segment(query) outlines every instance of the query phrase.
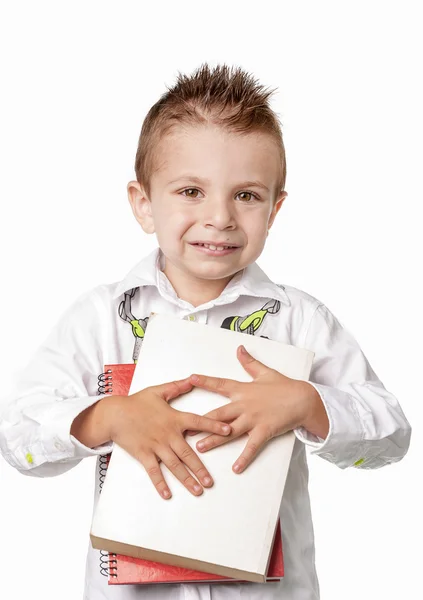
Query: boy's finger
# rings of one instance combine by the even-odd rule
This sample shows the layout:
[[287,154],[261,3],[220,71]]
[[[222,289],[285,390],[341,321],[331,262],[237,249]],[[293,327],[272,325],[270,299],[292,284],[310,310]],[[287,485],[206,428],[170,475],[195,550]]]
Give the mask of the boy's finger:
[[[217,421],[225,423],[232,421],[237,418],[242,414],[242,407],[237,403],[233,402],[226,405],[217,408],[203,415],[203,417],[211,418]],[[188,430],[186,435],[194,435],[200,432],[200,430]]]
[[249,437],[248,441],[242,453],[236,461],[232,467],[234,472],[239,473],[245,470],[248,465],[253,461],[261,449],[264,445],[266,441],[265,437],[256,432],[256,434],[252,433]]
[[153,484],[156,488],[161,497],[165,499],[169,499],[172,494],[164,479],[163,474],[160,468],[159,463],[155,455],[153,453],[147,457],[143,459],[142,463]]
[[199,451],[204,452],[211,449],[224,444],[240,436],[248,431],[248,425],[247,427],[245,421],[242,417],[237,419],[231,423],[232,430],[229,436],[223,436],[220,434],[214,434],[206,437],[202,439],[197,442],[196,446]]
[[190,381],[189,377],[182,380],[177,380],[173,381],[157,386],[157,390],[162,398],[168,402],[173,399],[184,393],[186,393],[192,389],[193,385]]
[[180,438],[181,439],[173,439],[171,443],[171,448],[195,476],[205,487],[211,487],[213,484],[213,480],[209,472],[194,449],[190,447],[184,439]]
[[238,358],[246,371],[255,379],[261,375],[264,375],[272,370],[271,369],[256,359],[247,351],[243,345],[240,345],[237,350],[237,354]]
[[213,419],[202,416],[192,413],[185,413],[181,411],[182,426],[186,429],[196,431],[202,431],[220,434],[221,435],[228,435],[231,431],[231,426],[226,423],[217,421]]
[[194,374],[190,376],[189,380],[194,386],[209,390],[217,393],[227,397],[230,397],[232,393],[236,390],[237,386],[243,385],[242,383],[234,380],[208,376]]
[[220,421],[225,422],[236,419],[242,414],[243,410],[243,406],[237,402],[234,401],[219,407],[209,412],[204,414],[203,417],[211,418]]
[[[195,496],[201,495],[203,492],[203,488],[187,469],[182,461],[179,457],[180,456],[187,464],[196,464],[196,460],[200,462],[200,469],[197,463],[196,471],[202,470],[203,472],[208,473],[193,449],[182,439],[184,443],[184,451],[178,450],[179,456],[175,453],[173,447],[169,446],[163,449],[160,453],[160,457],[162,461],[181,483]],[[191,470],[195,473],[195,469]]]

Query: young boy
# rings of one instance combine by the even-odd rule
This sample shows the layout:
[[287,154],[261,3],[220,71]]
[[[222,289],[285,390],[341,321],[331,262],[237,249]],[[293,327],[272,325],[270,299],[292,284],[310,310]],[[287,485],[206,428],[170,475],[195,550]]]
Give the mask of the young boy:
[[[6,460],[22,473],[42,477],[64,473],[86,456],[97,455],[96,501],[102,485],[104,457],[117,442],[144,465],[163,502],[170,498],[172,491],[163,478],[159,461],[164,462],[194,496],[213,484],[212,475],[202,465],[200,443],[195,454],[184,440],[189,431],[205,431],[206,450],[248,432],[248,444],[233,468],[235,476],[245,470],[268,439],[294,429],[296,441],[280,512],[286,576],[279,584],[232,583],[141,586],[107,586],[107,553],[88,549],[85,600],[156,598],[317,600],[320,591],[315,569],[313,531],[307,484],[306,447],[341,468],[375,469],[400,460],[408,450],[411,428],[397,401],[378,378],[354,338],[321,301],[295,287],[274,284],[255,263],[262,251],[269,231],[285,199],[286,162],[280,126],[268,103],[270,93],[240,69],[202,65],[192,76],[179,76],[177,83],[150,109],[142,127],[135,164],[136,180],[128,183],[128,196],[135,217],[145,232],[157,234],[159,248],[138,263],[121,282],[96,286],[73,303],[22,372],[12,398],[3,412],[0,428],[1,449]],[[264,366],[239,347],[238,358],[254,379],[249,383],[219,380],[200,372],[187,379],[146,389],[129,397],[106,396],[101,375],[104,364],[136,362],[151,311],[278,340],[316,352],[309,382],[293,380]],[[205,416],[181,413],[172,408],[172,398],[190,391],[195,384],[217,391],[234,401]]]

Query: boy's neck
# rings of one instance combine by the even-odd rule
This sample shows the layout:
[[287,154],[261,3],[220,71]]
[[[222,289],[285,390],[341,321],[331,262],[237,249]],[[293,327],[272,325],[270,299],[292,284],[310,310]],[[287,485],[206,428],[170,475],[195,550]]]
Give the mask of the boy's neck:
[[211,280],[202,280],[193,278],[188,274],[178,270],[177,273],[166,261],[162,270],[170,282],[176,293],[179,298],[191,304],[196,307],[206,303],[219,297],[229,282],[235,274],[223,279]]

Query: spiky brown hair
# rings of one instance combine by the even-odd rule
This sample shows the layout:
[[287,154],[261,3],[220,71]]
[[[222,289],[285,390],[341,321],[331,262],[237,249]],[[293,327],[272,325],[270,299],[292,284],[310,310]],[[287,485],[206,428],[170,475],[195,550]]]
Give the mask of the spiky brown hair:
[[277,143],[280,154],[280,176],[276,189],[284,190],[286,175],[286,159],[281,127],[277,116],[269,105],[269,98],[275,90],[265,88],[250,74],[237,67],[230,67],[224,64],[211,68],[204,63],[189,76],[179,72],[176,84],[172,87],[166,86],[167,90],[150,109],[144,120],[139,138],[135,162],[135,173],[138,182],[143,185],[148,197],[150,197],[150,181],[157,164],[155,151],[159,143],[172,128],[178,124],[193,125],[211,124],[220,126],[231,132],[242,134],[257,132],[268,132]]

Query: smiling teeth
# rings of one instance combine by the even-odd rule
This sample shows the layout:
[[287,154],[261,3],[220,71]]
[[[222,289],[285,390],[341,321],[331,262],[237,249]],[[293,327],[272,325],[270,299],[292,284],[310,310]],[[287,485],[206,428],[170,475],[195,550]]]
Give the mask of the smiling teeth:
[[222,250],[231,248],[233,246],[217,246],[209,244],[198,244],[206,248],[213,250]]

